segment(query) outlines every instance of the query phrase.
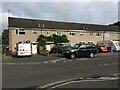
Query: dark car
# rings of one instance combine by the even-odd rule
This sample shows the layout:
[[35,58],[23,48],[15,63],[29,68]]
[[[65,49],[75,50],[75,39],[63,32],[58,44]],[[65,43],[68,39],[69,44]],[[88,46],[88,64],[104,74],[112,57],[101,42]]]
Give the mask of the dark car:
[[95,46],[97,45],[89,44],[81,44],[83,45],[80,44],[77,44],[73,45],[73,47],[71,49],[67,50],[64,51],[63,54],[65,57],[73,59],[74,58],[78,57],[82,57],[86,56],[91,58],[95,57],[94,56],[98,51],[97,47]]

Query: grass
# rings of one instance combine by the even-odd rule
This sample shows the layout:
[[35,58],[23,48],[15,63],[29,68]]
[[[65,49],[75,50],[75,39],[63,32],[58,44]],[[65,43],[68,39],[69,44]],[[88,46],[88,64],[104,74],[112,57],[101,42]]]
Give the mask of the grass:
[[0,59],[3,60],[8,60],[12,59],[12,56],[10,56],[3,54],[0,53]]

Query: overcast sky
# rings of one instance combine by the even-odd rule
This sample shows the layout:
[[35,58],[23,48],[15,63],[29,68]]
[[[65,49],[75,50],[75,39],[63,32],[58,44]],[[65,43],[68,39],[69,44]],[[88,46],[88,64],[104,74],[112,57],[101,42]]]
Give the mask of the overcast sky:
[[[61,21],[72,22],[86,23],[97,24],[102,24],[107,25],[118,21],[118,0],[114,0],[117,2],[95,2],[91,0],[85,0],[86,2],[14,2],[16,1],[12,2],[8,2],[6,1],[6,2],[2,2],[2,4],[0,4],[0,6],[2,9],[0,7],[0,15],[2,18],[2,20],[0,19],[1,22],[0,23],[2,27],[2,29],[0,33],[1,35],[2,30],[6,28],[7,26],[8,9],[10,12],[9,16],[12,17],[20,17],[36,19],[47,20]],[[89,2],[86,1],[91,1]]]

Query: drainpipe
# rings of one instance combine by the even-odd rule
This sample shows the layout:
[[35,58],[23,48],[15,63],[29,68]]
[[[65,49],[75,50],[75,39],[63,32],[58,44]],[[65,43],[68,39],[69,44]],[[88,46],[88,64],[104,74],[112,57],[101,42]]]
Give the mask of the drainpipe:
[[105,31],[103,31],[103,41],[105,41]]

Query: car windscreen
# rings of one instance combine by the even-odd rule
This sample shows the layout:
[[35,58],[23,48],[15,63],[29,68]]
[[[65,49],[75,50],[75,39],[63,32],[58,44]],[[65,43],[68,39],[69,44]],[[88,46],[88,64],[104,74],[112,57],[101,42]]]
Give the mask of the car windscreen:
[[80,49],[85,48],[88,46],[86,45],[82,45],[81,44]]
[[80,44],[76,44],[72,46],[72,49],[78,49],[80,46]]

